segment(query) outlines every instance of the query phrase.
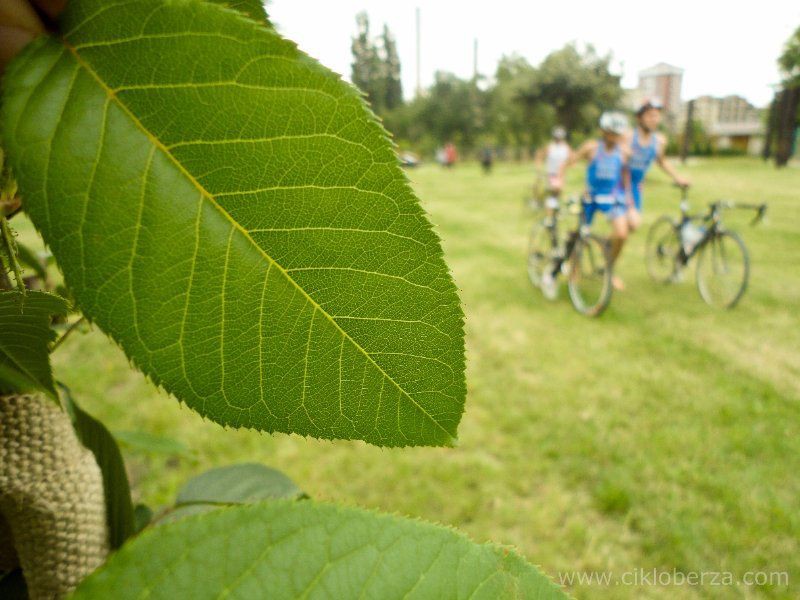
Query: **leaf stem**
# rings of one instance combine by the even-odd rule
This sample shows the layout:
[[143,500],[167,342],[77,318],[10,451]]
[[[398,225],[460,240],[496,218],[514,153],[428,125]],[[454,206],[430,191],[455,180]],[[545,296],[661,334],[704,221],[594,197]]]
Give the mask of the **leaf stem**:
[[63,334],[58,338],[50,349],[51,355],[65,340],[77,327],[85,321],[85,317],[81,316],[78,320],[71,324]]
[[0,217],[0,237],[2,239],[5,252],[8,258],[9,267],[13,270],[17,286],[21,294],[25,295],[26,290],[22,276],[22,269],[17,259],[16,250],[16,245],[11,230],[5,217]]
[[11,289],[11,283],[6,272],[6,270],[3,262],[0,258],[0,290],[7,290]]

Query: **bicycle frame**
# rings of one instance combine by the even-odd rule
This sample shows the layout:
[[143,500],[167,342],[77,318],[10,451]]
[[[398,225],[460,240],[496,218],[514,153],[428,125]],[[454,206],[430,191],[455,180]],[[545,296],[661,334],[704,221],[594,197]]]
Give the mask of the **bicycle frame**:
[[695,215],[683,214],[680,222],[678,226],[678,233],[688,223],[692,221],[701,220],[705,224],[710,224],[705,227],[705,231],[703,237],[692,246],[688,254],[683,244],[680,244],[680,248],[677,259],[683,267],[712,239],[713,239],[722,228],[718,214],[712,209],[707,215]]
[[[581,205],[578,211],[578,224],[577,228],[570,230],[564,243],[563,250],[554,262],[551,274],[554,278],[561,272],[563,265],[572,254],[578,240],[584,235],[588,226],[585,219],[585,214],[582,205],[585,199],[581,198]],[[555,249],[560,247],[558,236],[558,225],[561,208],[554,209],[553,220],[552,224],[548,226],[551,236],[552,245]],[[570,197],[567,203],[568,208],[574,206],[579,203]]]
[[735,209],[756,210],[757,214],[751,224],[755,224],[763,219],[767,208],[766,204],[755,205],[719,200],[710,204],[708,212],[704,215],[689,213],[688,194],[688,187],[681,187],[682,192],[680,205],[681,217],[677,225],[678,238],[680,239],[680,232],[687,223],[700,220],[706,226],[703,237],[694,244],[688,253],[681,242],[677,258],[681,267],[686,266],[691,259],[705,246],[721,232],[725,230],[722,220],[722,211],[726,209]]

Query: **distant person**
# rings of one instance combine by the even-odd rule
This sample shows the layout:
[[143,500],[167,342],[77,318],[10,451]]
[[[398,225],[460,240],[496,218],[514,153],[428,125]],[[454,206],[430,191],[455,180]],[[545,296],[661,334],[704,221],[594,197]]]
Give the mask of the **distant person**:
[[665,151],[667,144],[666,137],[657,131],[662,119],[663,105],[659,98],[653,97],[643,101],[636,113],[636,125],[631,134],[626,135],[626,143],[630,149],[631,155],[629,165],[631,181],[630,193],[626,198],[627,213],[629,228],[632,232],[641,225],[642,199],[642,187],[645,176],[651,165],[655,161],[663,171],[669,175],[676,184],[683,186],[689,185],[689,181],[679,175],[665,157]]
[[457,151],[455,146],[452,142],[448,142],[444,148],[444,165],[449,168],[453,167],[457,161],[458,157]]
[[539,169],[544,168],[546,179],[546,196],[545,207],[549,210],[553,210],[558,207],[558,202],[563,186],[562,168],[572,154],[572,150],[566,140],[566,129],[561,126],[557,126],[552,129],[550,142],[543,148],[538,151],[536,157],[536,163]]
[[483,170],[485,174],[490,174],[493,164],[494,154],[491,148],[487,145],[482,148],[480,152],[479,160]]
[[[602,135],[601,139],[588,140],[565,162],[561,169],[560,176],[562,180],[566,170],[581,159],[587,160],[588,164],[586,179],[588,197],[584,205],[586,221],[591,224],[596,212],[602,212],[612,225],[611,254],[612,262],[616,261],[628,236],[629,228],[625,198],[630,189],[630,174],[628,166],[630,158],[630,152],[623,137],[628,127],[628,121],[624,114],[616,112],[604,112],[601,116],[599,123]],[[625,289],[620,277],[614,276],[612,283],[617,290]]]

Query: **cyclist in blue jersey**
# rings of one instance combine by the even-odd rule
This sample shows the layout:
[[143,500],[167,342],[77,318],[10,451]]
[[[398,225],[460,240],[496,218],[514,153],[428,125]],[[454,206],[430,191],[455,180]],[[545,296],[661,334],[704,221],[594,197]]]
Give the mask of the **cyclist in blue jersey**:
[[645,176],[653,162],[657,163],[661,169],[669,175],[676,184],[683,186],[688,185],[688,180],[680,176],[665,158],[666,140],[665,136],[657,131],[662,119],[663,103],[657,98],[650,98],[643,101],[636,113],[636,128],[626,137],[626,142],[630,149],[631,155],[629,164],[631,180],[630,194],[626,196],[626,204],[629,227],[631,231],[637,229],[641,223],[642,199],[642,187]]
[[[611,254],[612,262],[616,260],[628,236],[629,230],[625,201],[626,195],[630,193],[630,174],[628,168],[631,153],[623,141],[623,136],[628,127],[628,120],[623,114],[615,112],[604,112],[600,119],[601,139],[587,140],[562,167],[561,178],[567,169],[581,159],[588,161],[586,177],[588,198],[584,205],[584,209],[587,223],[591,224],[596,213],[601,211],[611,223],[612,230],[611,241]],[[613,280],[614,288],[623,289],[624,285],[616,275]]]

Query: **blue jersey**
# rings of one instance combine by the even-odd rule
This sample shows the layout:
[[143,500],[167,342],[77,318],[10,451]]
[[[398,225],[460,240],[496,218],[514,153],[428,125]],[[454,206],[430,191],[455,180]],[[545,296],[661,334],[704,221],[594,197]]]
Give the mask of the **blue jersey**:
[[611,203],[622,183],[622,171],[624,162],[621,150],[619,146],[610,151],[606,149],[604,141],[600,140],[594,157],[589,164],[587,171],[587,186],[594,201],[600,203]]
[[651,142],[646,146],[642,146],[639,142],[639,131],[637,127],[634,133],[631,146],[631,155],[629,161],[629,165],[631,176],[631,183],[634,185],[641,183],[653,161],[658,156],[658,137],[653,133],[651,133]]

